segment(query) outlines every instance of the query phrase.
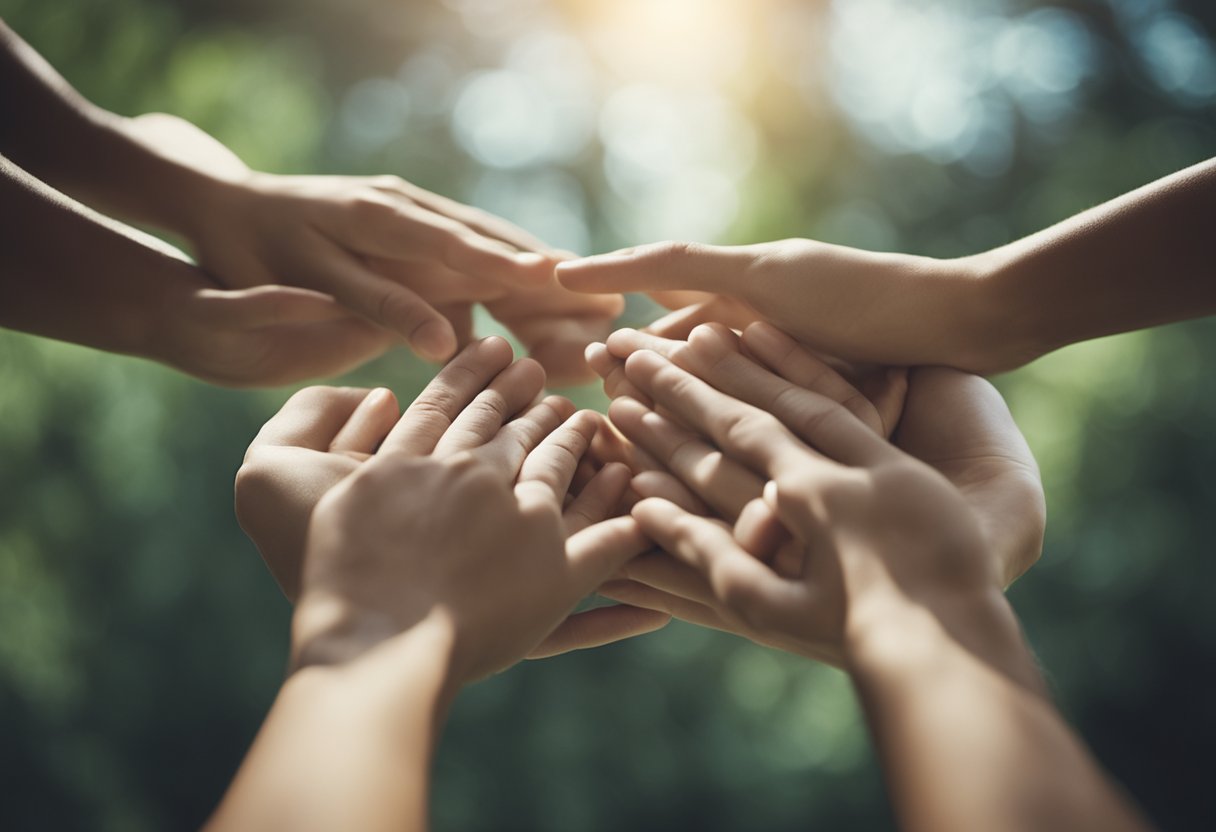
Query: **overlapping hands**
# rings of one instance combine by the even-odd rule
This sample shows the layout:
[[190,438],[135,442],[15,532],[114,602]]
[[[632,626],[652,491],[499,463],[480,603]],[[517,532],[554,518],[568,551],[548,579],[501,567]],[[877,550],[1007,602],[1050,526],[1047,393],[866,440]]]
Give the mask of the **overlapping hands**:
[[[237,513],[290,598],[301,597],[296,626],[307,615],[312,561],[335,561],[322,571],[341,585],[321,592],[331,606],[335,592],[350,609],[408,607],[415,618],[446,607],[440,596],[413,590],[409,570],[431,570],[442,547],[452,545],[474,561],[508,560],[519,580],[480,581],[468,563],[453,581],[469,593],[469,609],[496,609],[493,617],[455,611],[470,645],[485,639],[515,645],[465,678],[533,657],[598,645],[661,628],[672,616],[838,665],[846,661],[850,632],[865,626],[865,610],[886,594],[971,597],[1000,591],[1034,562],[1041,546],[1045,510],[1036,465],[999,394],[984,380],[955,370],[852,365],[826,358],[762,320],[737,333],[724,324],[698,324],[699,313],[678,312],[647,331],[620,330],[586,354],[614,401],[606,419],[553,396],[539,401],[545,373],[528,358],[512,364],[509,346],[498,338],[475,342],[454,359],[402,415],[388,391],[312,389],[293,397],[251,446],[238,480]],[[390,582],[349,554],[356,549],[415,563]],[[512,530],[517,515],[565,519],[544,534]],[[564,618],[579,598],[594,592],[620,603]],[[491,524],[490,506],[502,531],[477,537],[465,526]],[[553,528],[566,532],[565,559],[555,555]],[[519,610],[544,608],[546,625]],[[369,497],[379,487],[395,497]]]

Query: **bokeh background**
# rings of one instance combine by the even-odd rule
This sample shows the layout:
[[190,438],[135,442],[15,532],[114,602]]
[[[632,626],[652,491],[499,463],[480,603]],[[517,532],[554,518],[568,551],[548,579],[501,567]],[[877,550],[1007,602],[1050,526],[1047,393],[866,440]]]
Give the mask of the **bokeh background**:
[[[161,109],[191,119],[230,145],[253,166],[277,172],[393,173],[509,217],[559,246],[586,253],[668,237],[739,243],[802,235],[870,248],[954,257],[997,245],[1213,154],[1216,146],[1216,5],[1206,0],[424,0],[0,0],[0,14],[89,97],[125,115]],[[282,675],[289,610],[231,515],[231,480],[248,440],[291,391],[237,392],[216,389],[148,363],[0,332],[0,828],[133,831],[195,827],[208,815],[252,737]],[[1072,347],[998,380],[1042,465],[1051,512],[1045,557],[1011,592],[1064,709],[1110,770],[1166,829],[1216,828],[1216,672],[1216,527],[1216,321],[1183,324]],[[848,682],[837,673],[718,634],[676,625],[631,643],[521,667],[467,691],[458,704],[439,759],[434,817],[440,830],[883,829],[892,821]],[[352,374],[353,383],[388,384],[408,401],[432,371],[400,352]],[[578,400],[603,404],[590,388]]]

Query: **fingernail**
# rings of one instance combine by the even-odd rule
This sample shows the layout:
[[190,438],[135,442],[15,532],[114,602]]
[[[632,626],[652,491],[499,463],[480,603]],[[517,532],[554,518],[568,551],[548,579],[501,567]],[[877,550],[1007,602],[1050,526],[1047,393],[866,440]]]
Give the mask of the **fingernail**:
[[455,348],[454,338],[449,330],[440,321],[431,321],[424,324],[415,331],[409,341],[412,348],[424,358],[431,361],[443,361],[450,357]]

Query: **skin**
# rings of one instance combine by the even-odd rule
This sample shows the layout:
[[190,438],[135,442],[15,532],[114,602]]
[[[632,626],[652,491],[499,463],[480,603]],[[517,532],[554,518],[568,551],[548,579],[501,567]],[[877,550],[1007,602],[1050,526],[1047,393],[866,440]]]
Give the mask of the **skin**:
[[874,253],[799,238],[736,248],[677,242],[661,243],[559,264],[559,280],[570,289],[587,292],[649,291],[671,306],[692,305],[684,314],[686,324],[719,321],[739,330],[754,320],[767,320],[813,348],[848,361],[900,366],[943,365],[983,375],[1015,368],[1062,346],[1093,338],[1216,313],[1215,250],[1208,227],[1216,206],[1216,160],[1209,160],[1149,184],[1009,245],[965,258],[946,260],[892,253]]
[[[507,483],[519,480],[545,483],[562,500],[569,535],[614,514],[631,477],[624,465],[605,466],[571,495],[571,481],[603,420],[588,411],[576,413],[573,404],[559,396],[542,397],[545,374],[534,360],[513,361],[511,346],[503,339],[492,336],[467,346],[426,387],[402,414],[391,390],[314,387],[297,392],[255,437],[235,478],[236,515],[290,602],[298,603],[308,521],[322,497],[377,455],[446,459],[470,453],[493,468]],[[597,645],[659,629],[671,619],[668,613],[622,605],[589,610],[572,617],[537,650],[537,657]]]
[[627,359],[628,378],[736,464],[767,480],[762,497],[806,554],[795,574],[784,574],[739,544],[737,526],[695,515],[664,499],[644,499],[631,510],[644,532],[673,557],[698,572],[722,606],[754,631],[802,645],[801,654],[838,654],[857,690],[881,759],[901,828],[912,830],[1144,829],[1149,827],[1104,774],[1046,697],[1044,682],[1002,592],[1001,564],[988,553],[989,525],[979,506],[940,472],[886,442],[831,398],[807,392],[804,398],[805,427],[798,436],[773,415],[728,396],[654,352],[642,350]]
[[431,757],[450,703],[464,685],[510,666],[542,646],[576,603],[624,561],[649,545],[629,516],[587,525],[572,535],[558,495],[567,472],[573,472],[570,456],[543,442],[528,458],[518,483],[511,483],[494,464],[465,451],[446,458],[383,450],[323,496],[312,517],[300,599],[292,623],[292,670],[248,756],[207,828],[215,830],[256,828],[398,830],[426,829]]
[[[613,378],[621,378],[629,392],[614,401],[609,415],[625,439],[640,446],[657,467],[634,476],[633,489],[639,497],[663,497],[694,513],[718,516],[735,526],[736,542],[783,574],[795,574],[803,558],[762,498],[765,479],[726,456],[685,425],[678,414],[640,403],[633,394],[651,399],[625,376],[625,359],[641,350],[652,350],[724,392],[770,413],[803,439],[814,429],[815,400],[821,396],[837,403],[878,437],[895,428],[891,439],[899,447],[939,471],[964,497],[982,523],[988,552],[1004,585],[1010,584],[1039,558],[1045,525],[1045,506],[1037,465],[998,392],[983,379],[946,368],[917,368],[905,377],[885,415],[816,355],[766,323],[750,325],[739,338],[719,324],[696,327],[685,342],[623,330],[608,340],[613,364],[597,366],[607,372],[609,394]],[[702,576],[669,556],[656,552],[631,561],[621,575],[601,589],[601,594],[625,603],[666,611],[693,623],[733,632],[763,644],[839,664],[841,656],[807,652],[806,645],[751,628],[720,603]]]
[[[581,353],[587,343],[605,337],[624,304],[620,296],[595,297],[568,292],[555,281],[553,265],[571,255],[556,251],[512,224],[392,177],[275,176],[251,170],[227,148],[186,121],[159,113],[126,119],[89,103],[0,21],[0,96],[23,117],[0,124],[0,206],[6,216],[23,217],[4,253],[3,326],[152,358],[221,384],[276,384],[339,371],[379,354],[402,338],[424,358],[443,362],[473,338],[472,309],[478,302],[525,343],[557,383],[581,382],[590,374]],[[179,258],[134,245],[135,234],[81,206],[170,233],[186,243],[199,267],[188,269]],[[267,328],[267,324],[325,323],[330,347],[291,361],[307,339]],[[262,350],[208,346],[253,317],[258,324]],[[99,310],[121,320],[104,327],[93,320]],[[202,290],[228,290],[221,304]],[[253,302],[239,291],[256,288]],[[213,307],[248,306],[233,312]]]

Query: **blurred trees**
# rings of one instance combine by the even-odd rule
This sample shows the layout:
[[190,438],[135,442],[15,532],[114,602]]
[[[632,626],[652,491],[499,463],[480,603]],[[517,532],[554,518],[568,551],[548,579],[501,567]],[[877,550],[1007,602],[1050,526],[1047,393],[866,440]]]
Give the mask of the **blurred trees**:
[[[174,111],[219,136],[254,166],[274,171],[391,172],[502,213],[561,245],[588,251],[670,235],[743,242],[792,235],[951,257],[998,244],[1209,155],[1216,145],[1216,65],[1208,3],[853,0],[849,3],[538,0],[175,3],[146,0],[0,0],[0,13],[89,97],[120,112]],[[131,830],[190,827],[205,818],[251,738],[281,676],[288,609],[231,516],[231,478],[249,438],[291,391],[219,391],[149,364],[0,332],[0,763],[6,783],[0,827]],[[1043,467],[1051,515],[1045,558],[1012,592],[1063,705],[1103,760],[1166,828],[1199,828],[1216,822],[1208,748],[1216,737],[1211,662],[1216,609],[1204,596],[1216,582],[1211,516],[1216,445],[1216,322],[1196,322],[1070,348],[999,380]],[[714,633],[676,625],[635,642],[522,667],[470,690],[459,703],[440,758],[435,813],[441,829],[877,828],[890,821],[848,684],[836,673]],[[399,353],[354,373],[347,383],[389,384],[407,401],[432,371]]]

